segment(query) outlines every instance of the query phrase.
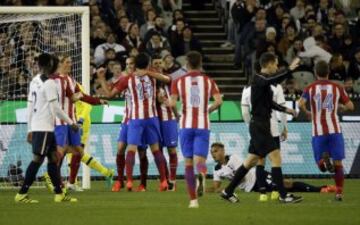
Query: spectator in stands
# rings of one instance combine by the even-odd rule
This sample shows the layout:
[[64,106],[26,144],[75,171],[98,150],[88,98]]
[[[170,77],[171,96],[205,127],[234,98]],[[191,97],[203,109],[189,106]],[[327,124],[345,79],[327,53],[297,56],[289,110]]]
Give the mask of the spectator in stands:
[[176,62],[174,58],[169,51],[165,50],[161,52],[161,54],[164,64],[164,71],[162,71],[166,74],[171,74],[176,71],[180,69],[181,67],[180,63]]
[[317,22],[321,24],[328,24],[329,21],[329,17],[328,16],[330,7],[329,0],[320,0],[319,3],[319,5],[316,11]]
[[158,5],[162,12],[165,20],[167,24],[170,24],[172,21],[173,11],[177,9],[181,9],[182,5],[182,0],[158,0]]
[[158,33],[153,33],[152,37],[151,38],[147,43],[146,46],[146,50],[151,56],[155,54],[160,54],[163,50],[168,49],[166,50],[170,49],[170,47],[166,39],[162,39],[164,38]]
[[116,40],[116,36],[112,33],[110,33],[107,38],[107,42],[96,47],[95,50],[94,57],[95,55],[95,61],[96,65],[100,65],[104,63],[106,58],[105,57],[105,51],[110,48],[114,49],[116,53],[117,54],[121,54],[126,52],[126,49],[121,45],[115,42]]
[[242,54],[241,50],[242,40],[243,39],[241,36],[242,30],[247,23],[250,22],[256,11],[256,1],[254,0],[246,0],[243,4],[242,0],[236,0],[231,9],[232,18],[233,18],[235,26],[235,55],[234,60],[235,68],[240,68],[242,59]]
[[349,66],[348,71],[348,75],[354,79],[352,80],[356,80],[360,78],[360,47],[358,47],[355,51],[354,57],[352,59]]
[[329,43],[333,52],[336,53],[342,53],[342,49],[344,48],[344,44],[345,30],[343,25],[341,24],[336,24],[334,27],[334,33],[333,37],[329,39]]
[[290,23],[286,28],[284,36],[281,39],[278,45],[278,51],[285,57],[287,53],[288,50],[293,43],[297,36],[297,33],[295,25],[292,23]]
[[171,46],[177,45],[176,44],[177,42],[182,39],[182,33],[185,26],[185,23],[183,19],[179,19],[176,22],[176,27],[172,26],[170,31],[169,29],[169,41]]
[[299,57],[308,58],[312,59],[314,61],[315,65],[318,61],[323,60],[329,63],[332,56],[331,54],[322,48],[317,45],[315,41],[314,37],[309,37],[307,38],[306,38],[303,45],[304,45],[304,47],[305,51],[299,53]]
[[126,49],[128,53],[134,48],[135,48],[140,52],[144,51],[145,47],[145,46],[140,37],[139,28],[137,24],[135,23],[134,23],[130,25],[128,29],[128,34],[123,41],[122,44]]
[[117,81],[121,75],[121,63],[119,61],[113,60],[111,61],[109,61],[106,67],[106,75],[105,73],[106,78],[109,82],[110,83],[115,83],[116,79]]
[[265,38],[266,22],[266,20],[262,18],[257,18],[254,25],[254,30],[249,31],[245,38],[246,38],[244,42],[244,56],[249,56],[256,50],[257,46],[264,42]]
[[146,21],[142,26],[141,24],[140,31],[140,38],[144,40],[146,33],[151,29],[155,27],[155,23],[156,13],[154,9],[151,9],[146,12]]
[[275,28],[273,27],[267,27],[266,30],[266,34],[265,32],[266,40],[264,41],[269,42],[275,44],[277,43],[277,33]]
[[358,94],[360,93],[356,93],[354,90],[354,82],[352,77],[350,76],[346,78],[344,82],[344,86],[345,90],[347,93],[347,94],[351,95]]
[[202,47],[200,41],[194,36],[190,27],[189,26],[185,26],[183,30],[182,37],[176,45],[175,44],[172,51],[174,56],[175,57],[182,56],[187,54],[190,51],[197,51],[201,53],[202,53]]
[[338,53],[334,53],[330,61],[330,67],[329,65],[330,70],[329,79],[332,80],[345,81],[345,80],[347,76],[346,70],[343,59],[342,55]]
[[[303,44],[302,40],[300,38],[296,38],[290,46],[285,57],[285,61],[289,64],[297,57],[300,52],[304,51]],[[306,59],[304,59],[308,61],[310,60]],[[311,64],[311,61],[310,62]]]
[[303,23],[302,31],[303,35],[305,35],[307,37],[312,35],[312,32],[315,26],[317,25],[315,16],[312,15],[310,16],[306,19],[306,23],[304,25]]
[[117,38],[119,41],[119,43],[123,43],[122,42],[126,36],[127,34],[128,28],[130,24],[128,17],[124,16],[119,19],[119,23],[117,29],[116,27],[116,32]]
[[106,32],[105,32],[99,27],[100,28],[95,28],[93,32],[91,32],[90,41],[91,47],[94,48],[95,48],[100,45],[106,42]]
[[355,51],[357,47],[357,43],[354,43],[353,38],[351,35],[345,35],[344,40],[344,46],[342,50],[342,54],[344,59],[344,61],[349,62],[351,61],[353,54],[354,56],[354,51]]
[[280,33],[283,16],[285,12],[284,6],[282,2],[278,2],[274,4],[274,5],[270,10],[269,18],[268,22],[277,29],[278,32]]
[[321,34],[321,36],[325,35],[325,30],[324,30],[322,25],[320,24],[316,24],[313,28],[311,34],[311,36],[316,37],[316,36],[320,36]]
[[285,81],[284,93],[287,97],[291,98],[295,98],[301,95],[302,91],[300,89],[299,91],[298,85],[295,79],[294,78],[290,78]]
[[116,56],[117,58],[115,50],[113,48],[109,48],[105,50],[105,57],[104,64],[106,64],[110,61],[116,60]]
[[305,14],[305,5],[304,0],[297,0],[296,2],[296,6],[291,9],[290,11],[290,15],[296,20],[300,20],[304,18]]
[[155,19],[155,25],[152,29],[148,30],[148,31],[145,35],[144,42],[147,43],[153,35],[155,33],[160,34],[162,37],[162,39],[166,38],[167,39],[166,25],[163,17],[159,16],[158,15]]

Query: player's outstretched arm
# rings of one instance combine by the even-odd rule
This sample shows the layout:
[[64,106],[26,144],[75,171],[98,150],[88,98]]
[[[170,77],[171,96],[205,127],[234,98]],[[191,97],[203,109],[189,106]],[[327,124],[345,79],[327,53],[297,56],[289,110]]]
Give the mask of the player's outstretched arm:
[[148,70],[145,70],[137,69],[135,73],[140,76],[148,75],[149,76],[155,79],[165,83],[169,83],[171,82],[171,78],[163,74],[156,72]]
[[300,58],[295,58],[290,64],[288,68],[280,71],[273,75],[268,77],[260,76],[258,77],[262,78],[257,80],[259,81],[257,81],[260,85],[264,85],[279,84],[290,76],[292,71],[294,71],[300,64]]

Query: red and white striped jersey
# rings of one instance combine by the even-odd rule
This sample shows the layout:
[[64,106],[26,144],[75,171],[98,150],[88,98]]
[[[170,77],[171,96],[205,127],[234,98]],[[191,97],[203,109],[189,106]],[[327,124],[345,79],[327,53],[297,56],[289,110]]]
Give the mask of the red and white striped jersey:
[[[75,107],[75,106],[71,99],[72,94],[75,93],[76,83],[72,78],[66,75],[56,74],[50,77],[55,81],[57,88],[58,98],[61,109],[70,117],[70,119],[74,121],[74,123],[76,122]],[[64,121],[58,118],[55,119],[55,124],[56,126],[60,125],[64,125],[68,124]]]
[[208,108],[210,97],[216,94],[220,93],[218,88],[215,82],[207,76],[200,73],[201,72],[193,71],[195,72],[190,72],[186,75],[172,82],[171,94],[179,96],[182,103],[182,114],[180,120],[180,128],[207,129],[209,129],[209,117]]
[[124,91],[124,90],[128,89],[131,97],[131,104],[130,119],[146,119],[150,118],[157,117],[156,104],[156,80],[148,76],[141,76],[131,75],[120,79],[114,87],[120,92]]
[[[161,103],[157,104],[157,110],[159,117],[160,121],[162,121],[175,120],[176,118],[174,111],[164,103],[160,104]],[[170,86],[165,84],[164,86],[158,88],[158,90],[159,94],[163,96],[167,99],[171,98],[170,97]]]
[[303,93],[302,98],[303,98],[310,102],[310,104],[312,115],[312,136],[318,136],[336,133],[341,133],[341,130],[337,113],[339,103],[344,104],[348,103],[350,99],[347,94],[343,87],[335,83],[328,80],[318,80],[306,87]]
[[132,101],[131,95],[128,89],[123,92],[123,93],[125,100],[125,109],[123,118],[122,122],[123,124],[127,124],[129,121],[131,115]]

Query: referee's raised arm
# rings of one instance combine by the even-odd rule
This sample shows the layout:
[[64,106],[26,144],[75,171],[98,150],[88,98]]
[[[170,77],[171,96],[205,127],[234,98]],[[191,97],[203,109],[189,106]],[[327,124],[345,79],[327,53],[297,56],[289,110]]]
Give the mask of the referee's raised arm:
[[269,63],[273,61],[273,54],[263,54],[261,58],[260,59],[260,64],[262,68],[260,73],[256,73],[253,80],[254,84],[262,86],[280,83],[291,75],[291,71],[295,70],[299,65],[300,61],[300,59],[299,58],[295,58],[289,66],[288,68],[278,71],[277,70],[277,58],[276,61],[276,66],[268,66]]

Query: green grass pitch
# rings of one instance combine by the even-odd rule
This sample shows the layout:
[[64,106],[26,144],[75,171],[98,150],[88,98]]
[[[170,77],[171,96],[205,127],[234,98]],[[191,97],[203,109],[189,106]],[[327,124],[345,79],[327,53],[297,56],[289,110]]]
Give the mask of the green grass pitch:
[[[189,224],[204,225],[226,225],[249,224],[254,225],[259,224],[266,225],[270,224],[287,225],[312,225],[333,224],[337,225],[360,224],[360,180],[347,179],[346,184],[344,202],[333,202],[334,194],[305,193],[303,203],[289,205],[285,205],[270,201],[265,203],[257,202],[258,193],[238,193],[241,202],[237,204],[231,204],[220,199],[217,193],[208,193],[200,199],[200,209],[188,209],[188,199],[184,181],[178,181],[178,188],[176,192],[157,192],[157,181],[150,181],[148,191],[144,193],[127,192],[113,193],[104,189],[103,182],[92,182],[92,189],[81,193],[73,193],[72,195],[80,200],[76,203],[53,203],[53,196],[44,189],[34,189],[30,190],[31,197],[39,200],[40,204],[22,204],[13,202],[16,190],[0,190],[0,225],[33,225],[52,225],[56,224],[67,225],[110,225],[114,224],[129,225],[133,224],[150,225],[185,225]],[[331,184],[332,180],[306,180],[314,184]]]

